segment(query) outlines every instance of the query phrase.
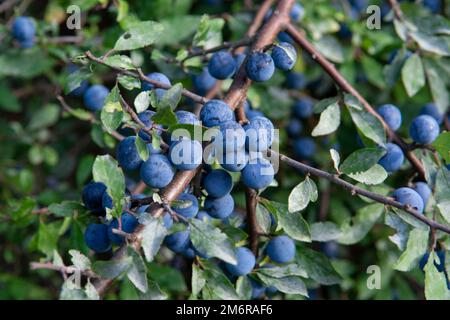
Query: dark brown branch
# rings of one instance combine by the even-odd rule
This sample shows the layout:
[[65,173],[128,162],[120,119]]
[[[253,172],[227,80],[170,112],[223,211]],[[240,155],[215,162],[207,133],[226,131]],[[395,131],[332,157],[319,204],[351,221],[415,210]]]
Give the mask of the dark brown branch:
[[279,156],[280,160],[284,162],[292,167],[319,177],[324,178],[348,190],[353,194],[358,194],[384,204],[403,210],[417,219],[431,227],[450,234],[450,227],[441,224],[425,216],[409,206],[405,206],[391,198],[386,197],[378,194],[358,187],[342,179],[337,175],[326,172],[297,161],[281,154],[276,154],[273,150],[271,153]]
[[412,165],[416,168],[420,177],[424,179],[425,172],[421,161],[417,158],[413,152],[409,150],[408,145],[388,126],[384,120],[373,108],[367,101],[339,72],[332,63],[327,60],[306,38],[304,32],[297,30],[296,26],[289,24],[286,30],[287,32],[295,41],[299,45],[310,54],[313,59],[323,68],[342,90],[356,97],[366,110],[377,118],[382,123],[389,138],[399,145]]
[[259,231],[258,225],[256,217],[257,193],[254,189],[246,188],[246,202],[247,220],[249,232],[250,247],[256,258],[258,255],[258,245],[259,241],[258,236],[260,232]]
[[[150,79],[146,76],[144,74],[140,68],[135,72],[123,69],[119,67],[111,66],[107,66],[121,74],[127,75],[141,80],[142,81],[149,83],[153,85],[157,88],[166,89],[170,89],[172,86]],[[187,97],[193,100],[194,102],[203,104],[207,102],[207,99],[192,92],[185,89],[182,90],[182,95]],[[90,60],[99,64],[106,65],[103,59],[97,57],[93,55],[90,51],[86,51],[85,56]]]

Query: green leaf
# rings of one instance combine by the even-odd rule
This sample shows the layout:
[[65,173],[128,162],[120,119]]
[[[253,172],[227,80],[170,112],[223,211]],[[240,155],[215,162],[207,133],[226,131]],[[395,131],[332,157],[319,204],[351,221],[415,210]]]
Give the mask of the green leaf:
[[450,133],[449,131],[445,131],[440,134],[432,144],[432,145],[441,156],[447,164],[450,164]]
[[192,43],[194,47],[199,47],[203,46],[219,34],[220,35],[225,22],[222,18],[211,18],[207,15],[203,15]]
[[[164,37],[158,38],[158,45],[174,45],[179,44],[182,40],[186,39],[194,34],[199,27],[199,23],[201,18],[200,16],[186,15],[176,16],[170,17],[160,20],[164,27]],[[153,51],[152,53],[152,59],[153,57]]]
[[398,250],[404,251],[406,248],[409,232],[409,228],[407,223],[402,220],[399,216],[393,213],[388,211],[385,216],[385,223],[397,232],[393,235],[389,236],[389,239],[400,249]]
[[271,225],[271,219],[270,214],[266,208],[258,203],[256,209],[256,220],[258,225],[263,233],[268,234],[270,233]]
[[297,265],[298,263],[299,267],[304,269],[310,278],[319,283],[325,285],[331,285],[340,283],[341,279],[339,275],[335,270],[328,259],[325,255],[321,253],[305,247],[302,247],[298,252]]
[[21,49],[17,50],[9,50],[5,53],[0,55],[0,77],[5,76],[28,78],[31,78],[44,73],[51,69],[56,61],[48,56],[46,50],[42,50],[37,46],[29,50],[25,50]]
[[406,48],[403,47],[399,50],[398,50],[393,61],[389,64],[386,65],[383,71],[384,75],[386,79],[387,88],[390,88],[394,86],[401,73],[401,71],[406,60]]
[[425,298],[428,300],[450,300],[450,292],[447,287],[447,283],[446,274],[443,272],[439,272],[434,263],[440,263],[439,258],[435,252],[431,252],[428,261],[424,268],[425,274]]
[[265,274],[257,273],[258,278],[268,287],[274,287],[281,292],[289,294],[299,294],[308,297],[308,293],[306,287],[304,283],[300,277],[293,276],[289,276],[281,278],[277,278],[266,276]]
[[203,288],[206,282],[201,269],[195,264],[193,264],[192,267],[192,273],[191,286],[192,290],[191,295],[195,298],[196,298]]
[[385,146],[386,140],[386,135],[382,123],[373,115],[365,110],[356,99],[352,96],[345,94],[345,102],[350,113],[352,119],[355,124],[364,136],[373,141],[378,145]]
[[203,267],[202,277],[204,278],[203,294],[204,298],[210,299],[229,300],[238,300],[239,296],[230,281],[218,267],[209,261],[201,260],[201,264]]
[[78,186],[82,186],[91,175],[94,158],[93,156],[88,154],[82,157],[79,163],[76,174],[76,178],[77,184]]
[[35,130],[47,127],[52,125],[56,123],[59,117],[60,109],[57,105],[53,104],[48,104],[38,109],[36,112],[34,112],[28,127],[30,131],[31,130]]
[[161,290],[157,283],[153,281],[148,281],[148,288],[146,292],[139,295],[140,300],[165,300],[168,298],[167,294],[162,291]]
[[131,76],[125,75],[119,75],[117,78],[118,81],[121,86],[128,90],[139,89],[141,88],[141,83],[139,79]]
[[150,105],[150,91],[141,91],[136,97],[134,101],[134,105],[137,113],[140,113],[146,110],[147,110]]
[[325,242],[329,241],[336,240],[341,236],[341,231],[339,227],[335,223],[331,222],[317,222],[312,224],[311,223],[310,229],[311,227],[311,235],[312,241],[316,241]]
[[442,215],[447,222],[450,222],[450,170],[444,167],[439,169],[436,176],[435,195],[437,206]]
[[120,37],[115,44],[114,50],[119,51],[124,51],[137,49],[142,48],[148,46],[152,44],[162,36],[164,29],[163,25],[159,23],[152,21],[144,21],[133,24],[131,28]]
[[441,114],[445,114],[449,106],[450,97],[446,85],[445,81],[443,81],[449,72],[445,73],[440,68],[439,69],[435,60],[429,59],[424,59],[425,67],[425,71],[429,85],[432,97],[437,107]]
[[53,255],[54,250],[56,250],[59,237],[59,233],[60,223],[56,222],[45,224],[42,220],[39,224],[38,235],[38,242],[37,246],[40,251],[50,257]]
[[416,32],[410,32],[410,36],[417,42],[421,49],[442,56],[450,56],[450,51],[449,46],[447,41],[445,41],[443,37],[438,37],[427,34],[418,31]]
[[308,275],[305,269],[304,269],[300,266],[294,263],[282,266],[276,266],[268,268],[259,268],[257,271],[258,273],[263,274],[269,277],[278,278],[283,278],[289,276],[297,276],[305,278],[308,278]]
[[106,98],[104,107],[102,108],[100,117],[102,123],[109,133],[117,129],[120,125],[123,119],[124,115],[120,101],[120,93],[118,89],[117,85],[114,87]]
[[88,300],[100,300],[100,297],[95,287],[90,281],[90,279],[88,279],[86,284],[85,287],[85,293]]
[[346,174],[352,174],[365,172],[371,168],[378,163],[381,158],[386,152],[383,148],[364,148],[363,149],[359,149],[354,152],[348,156],[340,166],[340,171]]
[[117,161],[113,159],[110,155],[106,155],[102,156],[97,156],[94,162],[93,169],[93,175],[94,181],[104,183],[107,187],[107,191],[109,195],[113,200],[114,208],[113,215],[118,218],[122,212],[122,208],[121,201],[125,195],[125,179],[124,174],[122,170],[118,165]]
[[341,172],[339,170],[340,160],[340,156],[339,152],[332,148],[329,152],[330,152],[331,158],[332,158],[334,167],[337,173]]
[[139,221],[145,225],[141,233],[142,239],[142,246],[146,260],[149,262],[153,261],[154,258],[158,252],[164,239],[167,234],[167,230],[164,225],[161,217],[157,219],[152,217],[146,216],[145,221]]
[[23,109],[19,102],[18,98],[14,95],[13,91],[10,87],[5,81],[1,81],[0,84],[0,109],[9,112],[19,112]]
[[381,89],[384,89],[386,85],[385,84],[382,65],[375,59],[368,55],[362,54],[361,59],[361,64],[364,70],[364,73],[370,83]]
[[351,174],[347,174],[349,177],[359,182],[363,183],[367,185],[375,185],[379,184],[383,182],[387,179],[388,175],[388,174],[384,168],[380,165],[379,164],[375,164],[374,166],[363,172]]
[[133,258],[126,255],[119,259],[103,260],[96,261],[93,265],[92,269],[95,273],[105,279],[113,279],[118,277],[122,274],[126,272],[131,266],[133,262]]
[[322,37],[317,41],[314,42],[316,49],[324,55],[328,59],[334,62],[339,63],[344,63],[344,51],[342,46],[338,40],[335,37],[326,35]]
[[411,97],[415,95],[425,84],[425,78],[424,69],[420,58],[418,54],[414,54],[408,58],[402,69],[402,80],[406,90],[407,94]]
[[349,245],[354,244],[362,240],[367,234],[382,214],[384,210],[384,205],[379,203],[373,203],[375,204],[370,204],[359,209],[356,216],[353,219],[353,225],[348,224],[341,227],[342,235],[337,241],[342,244]]
[[92,72],[89,66],[84,66],[69,74],[66,78],[66,80],[64,84],[64,94],[68,94],[79,87],[82,82],[88,79],[92,76]]
[[151,117],[152,121],[158,124],[160,124],[164,126],[171,126],[177,124],[177,119],[175,114],[173,110],[169,108],[163,108],[157,110],[156,114]]
[[310,201],[314,202],[318,199],[318,194],[316,183],[308,177],[306,179],[295,187],[291,192],[289,196],[288,202],[288,206],[289,212],[297,212],[302,210],[306,208]]
[[242,300],[250,300],[252,295],[252,286],[247,276],[241,276],[237,279],[236,284],[236,289],[237,293]]
[[277,216],[278,224],[290,237],[296,240],[307,242],[311,242],[311,239],[309,227],[307,223],[304,219],[301,214],[297,213],[289,213],[287,205],[275,202],[270,202],[269,207],[267,204],[267,200],[263,202],[267,209]]
[[117,68],[121,68],[127,70],[134,70],[136,69],[130,57],[129,57],[125,55],[111,55],[113,56],[108,56],[104,61],[105,64],[111,67]]
[[159,103],[158,110],[161,109],[169,108],[174,111],[180,101],[181,100],[183,87],[181,83],[176,83],[178,84],[173,85],[170,89],[166,90],[163,96],[163,97]]
[[191,219],[189,222],[192,227],[191,230],[191,240],[195,248],[209,256],[216,257],[230,264],[237,264],[237,261],[234,248],[226,235],[217,228],[201,220],[195,219]]
[[147,145],[145,141],[141,139],[139,135],[137,135],[135,140],[135,144],[140,157],[143,161],[147,161],[147,160],[149,156],[149,151]]
[[91,269],[91,263],[88,257],[87,257],[80,252],[80,251],[72,249],[73,250],[69,250],[69,254],[71,255],[71,260],[73,265],[78,269],[82,271]]
[[413,229],[410,233],[406,249],[399,258],[394,267],[397,270],[405,272],[409,271],[418,266],[419,261],[426,252],[427,251],[428,241],[429,232],[427,230],[417,229]]
[[85,212],[86,209],[79,202],[75,201],[64,201],[59,204],[56,203],[52,204],[48,207],[49,212],[56,216],[63,217],[70,217]]
[[137,289],[143,293],[147,293],[148,289],[147,271],[145,263],[140,254],[130,247],[127,248],[128,254],[132,259],[131,267],[128,269],[127,274],[128,279],[132,282]]
[[340,108],[338,102],[334,102],[334,103],[330,105],[321,113],[320,117],[319,122],[313,130],[311,134],[313,136],[320,136],[327,135],[337,130],[340,124],[341,119]]

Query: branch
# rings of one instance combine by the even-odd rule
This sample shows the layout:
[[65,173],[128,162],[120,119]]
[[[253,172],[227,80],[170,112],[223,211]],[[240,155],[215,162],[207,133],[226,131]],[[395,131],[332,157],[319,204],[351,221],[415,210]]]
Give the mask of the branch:
[[417,170],[421,178],[425,178],[425,171],[421,162],[412,151],[410,151],[407,144],[388,126],[384,120],[362,96],[339,72],[332,63],[329,62],[306,38],[304,32],[299,32],[293,24],[288,24],[286,31],[295,41],[300,46],[311,55],[312,59],[316,60],[319,64],[337,84],[342,90],[356,97],[366,110],[377,118],[382,123],[389,138],[395,142],[401,147],[409,161]]
[[256,218],[257,193],[254,189],[246,188],[246,201],[247,219],[250,239],[250,247],[256,258],[258,255],[258,245],[259,241],[258,239],[259,231],[258,224]]
[[100,277],[92,271],[90,270],[81,270],[72,266],[58,266],[48,262],[48,263],[31,262],[30,265],[30,269],[33,270],[44,269],[58,271],[64,274],[65,275],[72,274],[79,271],[83,275],[89,278],[93,278],[95,279]]
[[292,167],[319,177],[324,178],[348,190],[353,194],[358,194],[384,204],[403,210],[417,219],[431,227],[450,234],[450,227],[440,224],[432,219],[429,218],[407,205],[406,206],[390,198],[381,195],[358,187],[338,177],[338,175],[332,174],[310,166],[292,159],[282,154],[278,154],[271,150],[271,155],[278,155],[281,161],[285,162]]
[[388,0],[390,5],[392,8],[395,16],[398,20],[403,21],[403,16],[399,3],[398,4],[397,0]]
[[[127,75],[141,80],[142,81],[152,84],[156,88],[166,89],[166,90],[171,88],[171,86],[151,79],[144,75],[141,69],[137,69],[137,73],[132,71],[127,70],[119,67],[108,65],[104,62],[104,60],[93,55],[90,51],[86,51],[85,56],[90,60],[99,64],[105,65],[121,74]],[[185,89],[182,90],[182,95],[191,99],[196,103],[205,104],[208,100],[205,98]]]

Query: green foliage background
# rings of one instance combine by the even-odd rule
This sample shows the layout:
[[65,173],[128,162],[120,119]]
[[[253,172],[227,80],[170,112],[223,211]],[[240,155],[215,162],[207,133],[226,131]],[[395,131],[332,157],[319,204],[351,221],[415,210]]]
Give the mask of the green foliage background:
[[[128,59],[119,63],[131,63],[147,72],[159,70],[187,89],[192,88],[191,74],[199,71],[203,63],[201,58],[189,59],[182,68],[165,62],[165,58],[183,59],[191,45],[209,47],[242,38],[254,14],[240,1],[225,1],[219,6],[206,5],[206,1],[182,0],[120,0],[116,1],[96,0],[30,2],[24,9],[20,4],[0,15],[0,217],[0,299],[52,299],[59,298],[63,282],[59,273],[49,270],[30,270],[30,262],[63,260],[67,265],[80,263],[73,249],[91,257],[83,239],[84,230],[91,217],[80,203],[81,187],[92,179],[92,168],[96,155],[113,154],[116,142],[83,107],[82,99],[65,96],[66,101],[74,109],[71,113],[63,110],[56,96],[62,95],[73,80],[65,69],[70,61],[85,63],[81,77],[88,77],[91,83],[102,83],[112,89],[117,79],[108,67],[87,63],[83,54],[87,49],[99,56],[115,46],[117,39],[139,21],[158,21],[164,28],[162,35],[157,32],[152,46],[131,51]],[[311,296],[326,299],[424,299],[424,273],[417,267],[419,259],[427,249],[428,233],[403,216],[322,180],[315,179],[319,198],[300,213],[303,218],[288,234],[299,240],[312,239],[313,243],[299,242],[298,252],[302,253],[298,262],[309,275],[305,282]],[[408,137],[408,125],[426,102],[441,101],[443,112],[448,106],[450,25],[446,17],[434,15],[418,3],[402,3],[403,12],[420,30],[422,37],[403,41],[390,21],[383,22],[380,30],[367,30],[365,18],[354,19],[337,4],[345,1],[302,1],[306,14],[301,24],[314,44],[362,94],[374,107],[389,102],[400,107],[404,119],[398,135]],[[160,288],[169,299],[188,298],[191,294],[191,275],[197,272],[184,259],[174,258],[163,248],[154,261],[146,264],[153,297],[158,297]],[[252,86],[248,95],[254,107],[261,110],[280,128],[287,126],[294,97],[284,86],[285,74],[278,71],[270,81]],[[359,148],[355,138],[356,132],[350,112],[343,110],[339,129],[325,138],[315,138],[320,147],[314,158],[315,165],[329,172],[334,171],[329,149],[339,143],[341,160]],[[289,219],[288,206],[300,206],[288,200],[292,190],[305,178],[293,169],[282,165],[276,181],[279,185],[262,194],[273,202],[258,205],[260,215],[277,205],[282,218]],[[295,70],[304,74],[308,82],[318,83],[313,90],[307,89],[302,92],[319,100],[337,95],[332,80],[305,54],[300,54]],[[37,24],[38,45],[24,51],[15,45],[9,32],[11,17],[19,14],[32,16]],[[384,195],[407,182],[415,171],[405,162],[401,172],[374,186],[358,184]],[[130,280],[125,277],[108,294],[107,299],[133,299],[141,297]],[[75,34],[65,28],[66,8],[71,4],[78,4],[82,10],[82,29]],[[382,290],[367,290],[367,266],[380,265],[382,273]],[[328,260],[322,253],[323,241],[332,240],[339,242],[339,257]],[[122,78],[119,85],[122,95],[132,102],[138,90],[128,90],[137,83],[128,78]],[[398,58],[387,66],[388,55],[398,49],[400,58],[406,48],[419,54],[410,63]],[[326,223],[318,223],[322,196],[326,193],[331,197]],[[419,151],[419,155],[430,173],[437,169],[431,153]],[[342,23],[348,24],[353,33],[352,39],[340,39],[337,34]],[[292,144],[281,130],[281,152],[292,155]],[[443,158],[449,152],[449,134],[441,137],[439,148]],[[245,209],[244,189],[237,187],[234,192],[236,203]],[[448,212],[440,212],[433,204],[433,210],[441,222],[448,224]],[[445,250],[449,248],[449,237],[439,233],[439,246]],[[278,294],[276,299],[304,299],[300,294]],[[66,36],[78,36],[82,39],[74,43],[57,42]],[[319,119],[319,114],[306,125],[308,132],[312,131]],[[212,277],[219,282],[207,281],[211,291],[222,282],[221,277]],[[239,284],[240,298],[246,296],[245,284]],[[302,195],[311,193],[304,186],[295,188]],[[448,200],[450,190],[443,189],[442,203]],[[207,270],[213,274],[215,267],[204,261]],[[39,214],[39,208],[48,208],[50,214]],[[443,174],[441,184],[448,183],[448,174]],[[421,240],[422,246],[413,243],[414,237]],[[448,16],[450,1],[444,1]],[[188,100],[182,99],[181,106],[188,106]],[[223,90],[229,86],[230,81],[224,81]],[[285,220],[285,227],[289,228],[290,220]],[[103,119],[103,125],[113,124]],[[350,166],[348,173],[356,169]]]

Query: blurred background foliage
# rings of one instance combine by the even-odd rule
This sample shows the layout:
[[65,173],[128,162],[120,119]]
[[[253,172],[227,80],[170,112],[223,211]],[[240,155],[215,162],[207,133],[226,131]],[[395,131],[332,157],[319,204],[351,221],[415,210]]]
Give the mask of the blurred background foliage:
[[[83,231],[89,218],[81,205],[72,211],[58,210],[57,204],[67,200],[80,201],[81,187],[91,179],[91,170],[95,156],[107,152],[114,154],[115,140],[107,134],[84,112],[82,98],[65,96],[67,103],[77,111],[72,114],[64,111],[56,97],[62,93],[67,78],[70,61],[89,49],[98,56],[113,47],[116,40],[133,22],[141,20],[157,20],[165,26],[164,36],[157,40],[152,49],[134,50],[130,56],[134,64],[147,72],[160,70],[174,82],[181,82],[185,88],[192,88],[191,74],[199,72],[203,59],[192,59],[182,68],[164,62],[164,58],[185,54],[205,14],[217,20],[207,45],[211,47],[226,41],[241,40],[251,20],[258,1],[196,0],[83,0],[11,1],[0,1],[0,180],[0,299],[45,299],[58,297],[62,279],[57,272],[45,270],[31,271],[28,263],[52,256],[56,250],[66,262],[70,259],[69,248],[89,254],[83,240]],[[316,0],[302,2],[306,13],[301,25],[317,47],[374,106],[392,102],[401,108],[405,124],[418,114],[420,107],[433,99],[429,86],[424,86],[411,98],[400,79],[387,80],[386,66],[393,52],[405,49],[416,50],[416,44],[402,41],[397,35],[392,24],[392,13],[386,13],[387,1],[368,1],[381,6],[384,15],[380,30],[368,30],[364,13],[349,8],[348,1]],[[322,250],[332,258],[333,264],[344,279],[341,284],[323,288],[309,283],[313,298],[355,299],[414,299],[423,297],[423,273],[417,268],[405,274],[391,269],[401,253],[388,237],[394,232],[381,223],[375,225],[359,243],[348,246],[337,245],[333,247],[314,244],[317,249]],[[294,71],[302,74],[304,83],[299,91],[286,88],[286,75],[278,71],[270,81],[252,86],[249,96],[254,108],[262,110],[281,129],[287,125],[292,104],[298,95],[307,95],[316,100],[337,95],[336,89],[330,78],[305,54],[300,54]],[[189,266],[179,257],[163,263],[169,259],[169,252],[162,252],[160,260],[150,264],[148,273],[171,298],[187,298],[189,283]],[[354,125],[347,114],[337,134],[315,140],[322,146],[314,157],[314,163],[325,170],[333,171],[328,152],[330,147],[339,143],[341,155],[347,155],[357,148]],[[341,224],[348,223],[366,201],[320,180],[319,189],[331,193],[328,220]],[[419,3],[403,1],[402,6],[404,13],[425,29],[441,28],[447,36],[441,38],[449,47],[449,24],[445,17],[450,13],[450,1],[443,1],[439,16],[431,16],[430,9]],[[10,35],[11,20],[19,14],[33,17],[37,25],[37,45],[27,50],[19,48]],[[279,187],[270,189],[270,199],[285,203],[291,190],[300,180],[294,169],[283,167],[277,177]],[[382,267],[382,290],[368,290],[366,286],[366,268],[374,263]],[[69,31],[64,24],[68,16],[65,9],[74,3],[82,9],[82,29]],[[448,58],[434,59],[434,55],[423,55],[430,60],[445,88],[450,83]],[[96,66],[89,83],[101,83],[112,89],[115,82],[115,74],[105,67]],[[133,299],[137,297],[136,290],[126,278],[107,298]],[[387,194],[389,186],[398,186],[405,180],[404,176],[392,175],[376,192]],[[317,221],[320,202],[309,206],[304,215],[308,221]],[[281,151],[292,155],[291,146],[285,133],[281,130]],[[237,205],[244,206],[244,189],[235,189]],[[311,131],[317,121],[312,119],[304,125]],[[398,131],[401,136],[407,137],[407,124]],[[16,2],[5,10],[2,6],[7,2]],[[231,81],[223,81],[223,89],[227,88]],[[190,109],[189,101],[184,100],[185,108]],[[129,180],[128,188],[138,182]],[[52,205],[50,214],[44,209]]]

